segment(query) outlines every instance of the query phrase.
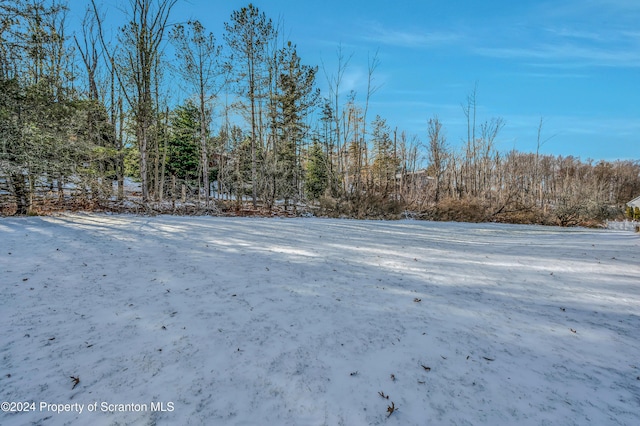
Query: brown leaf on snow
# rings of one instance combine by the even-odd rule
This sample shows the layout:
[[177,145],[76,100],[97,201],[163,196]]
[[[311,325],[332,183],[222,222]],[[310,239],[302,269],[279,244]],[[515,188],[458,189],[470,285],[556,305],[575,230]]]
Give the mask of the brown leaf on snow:
[[387,407],[388,416],[387,414],[388,418],[396,409],[394,402],[391,402],[391,405]]

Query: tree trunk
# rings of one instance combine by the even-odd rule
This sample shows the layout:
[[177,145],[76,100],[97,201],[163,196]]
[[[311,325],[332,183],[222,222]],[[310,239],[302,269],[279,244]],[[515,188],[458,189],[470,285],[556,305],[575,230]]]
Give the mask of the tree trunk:
[[16,205],[16,215],[27,215],[29,206],[28,203],[28,196],[23,174],[13,173],[9,175],[9,185],[12,190],[15,199]]

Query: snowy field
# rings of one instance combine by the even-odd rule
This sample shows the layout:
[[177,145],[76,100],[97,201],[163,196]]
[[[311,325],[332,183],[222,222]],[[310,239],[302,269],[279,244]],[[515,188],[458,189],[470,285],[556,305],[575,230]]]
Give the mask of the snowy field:
[[1,425],[598,425],[640,425],[640,236],[631,232],[481,224],[290,219],[73,215],[35,218],[0,219],[0,401],[4,401]]

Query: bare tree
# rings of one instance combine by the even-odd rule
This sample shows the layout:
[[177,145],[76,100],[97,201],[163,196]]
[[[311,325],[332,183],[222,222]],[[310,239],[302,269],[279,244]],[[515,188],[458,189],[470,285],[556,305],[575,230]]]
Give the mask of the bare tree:
[[216,39],[212,33],[207,34],[202,24],[197,20],[187,22],[188,29],[183,25],[176,25],[171,33],[171,38],[176,48],[176,54],[180,63],[178,67],[181,75],[195,90],[197,97],[200,116],[200,137],[202,181],[205,191],[205,204],[209,204],[210,191],[209,174],[209,159],[207,143],[209,139],[209,126],[211,109],[209,105],[220,90],[222,86],[218,80],[223,73],[218,60],[221,49],[216,43]]
[[156,106],[153,97],[156,77],[155,71],[161,52],[161,45],[165,39],[165,34],[170,13],[177,0],[129,0],[129,16],[130,20],[119,32],[119,40],[122,50],[119,57],[109,54],[104,37],[101,18],[95,0],[91,0],[95,16],[98,23],[100,39],[124,95],[133,113],[140,160],[140,176],[142,185],[142,197],[144,202],[149,201],[150,189],[149,170],[148,166],[149,156],[148,148],[153,137],[152,126],[156,120],[155,113]]
[[441,195],[443,182],[442,182],[447,166],[447,161],[449,154],[445,136],[442,128],[442,124],[437,116],[429,120],[428,125],[428,158],[430,165],[430,170],[435,180],[435,188],[434,199],[435,203],[439,203]]
[[472,91],[467,97],[466,104],[462,106],[467,123],[467,138],[466,142],[464,160],[461,165],[461,189],[467,194],[475,192],[475,185],[474,178],[476,173],[472,166],[476,163],[475,155],[477,155],[476,142],[476,125],[477,103],[477,89],[478,83],[476,82]]
[[94,185],[96,191],[103,192],[106,197],[112,193],[112,181],[117,178],[119,186],[118,193],[121,198],[122,190],[122,180],[120,175],[121,165],[119,158],[115,114],[113,110],[114,94],[111,99],[113,112],[109,115],[105,106],[106,102],[106,96],[104,92],[100,94],[99,85],[100,76],[98,66],[102,56],[99,46],[96,18],[92,10],[88,8],[82,22],[81,33],[83,37],[74,36],[74,40],[86,72],[87,92],[87,126],[86,131],[88,139],[94,144],[101,147],[101,155],[96,160],[102,185]]
[[97,101],[99,97],[97,79],[97,71],[100,54],[97,47],[99,42],[95,26],[97,25],[95,15],[91,10],[87,10],[82,22],[81,33],[82,31],[82,40],[74,34],[74,40],[80,54],[87,73],[88,93],[89,100]]
[[330,97],[325,109],[326,115],[332,121],[333,127],[331,136],[335,135],[335,144],[337,149],[336,158],[332,159],[332,153],[329,153],[330,162],[337,161],[337,174],[342,184],[342,192],[346,193],[349,186],[349,176],[345,159],[345,155],[347,152],[347,145],[348,137],[342,129],[347,127],[345,121],[345,117],[350,115],[345,115],[341,108],[341,96],[343,78],[353,54],[346,56],[340,44],[337,50],[337,69],[335,74],[330,74],[323,63],[323,70],[329,87]]

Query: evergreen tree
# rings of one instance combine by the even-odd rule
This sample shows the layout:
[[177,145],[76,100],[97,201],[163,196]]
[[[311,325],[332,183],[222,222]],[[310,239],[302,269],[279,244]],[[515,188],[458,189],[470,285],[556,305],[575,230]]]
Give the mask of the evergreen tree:
[[277,102],[278,110],[277,118],[276,163],[276,195],[285,199],[285,206],[289,199],[296,196],[298,192],[298,186],[301,181],[300,153],[304,139],[308,131],[308,126],[305,120],[310,112],[317,106],[319,95],[319,90],[315,88],[315,77],[318,68],[302,65],[295,46],[289,41],[286,47],[280,50],[278,56],[282,71],[279,76],[277,84],[278,90]]
[[177,107],[172,116],[171,121],[172,134],[169,139],[168,150],[167,168],[168,172],[177,178],[182,180],[187,181],[197,178],[199,165],[200,114],[198,108],[193,101],[188,100],[184,105]]
[[233,12],[229,23],[225,23],[226,32],[224,38],[232,53],[231,62],[237,94],[246,99],[248,103],[243,109],[248,113],[251,128],[250,141],[252,202],[255,208],[257,202],[258,181],[257,168],[258,163],[257,150],[261,142],[262,129],[260,125],[259,108],[259,101],[265,96],[266,62],[269,43],[275,38],[275,31],[271,20],[266,15],[251,4]]
[[373,173],[375,186],[383,196],[388,195],[391,185],[395,179],[396,170],[399,164],[395,154],[394,143],[390,136],[390,131],[385,119],[377,115],[372,124],[372,141],[374,154]]
[[61,195],[63,182],[73,175],[77,176],[84,171],[81,166],[90,162],[89,147],[82,135],[83,109],[69,79],[70,55],[65,45],[65,30],[64,17],[67,9],[56,1],[49,5],[42,1],[26,2],[19,0],[0,3],[0,10],[3,16],[0,34],[3,44],[0,55],[0,174],[7,176],[8,186],[15,200],[17,215],[31,212],[37,186],[47,184],[52,187],[56,184]]
[[177,49],[177,56],[180,61],[181,76],[195,89],[198,100],[198,105],[200,128],[200,157],[202,181],[205,189],[205,204],[209,204],[209,176],[209,159],[207,142],[209,138],[209,126],[211,111],[209,105],[218,89],[216,79],[221,74],[218,59],[221,49],[216,43],[215,37],[211,33],[207,34],[202,24],[198,21],[188,21],[188,30],[181,24],[175,26],[171,34],[172,40]]
[[328,186],[328,159],[320,143],[316,141],[312,145],[309,151],[309,157],[306,165],[305,184],[305,190],[308,197],[313,200],[317,199],[324,193]]

